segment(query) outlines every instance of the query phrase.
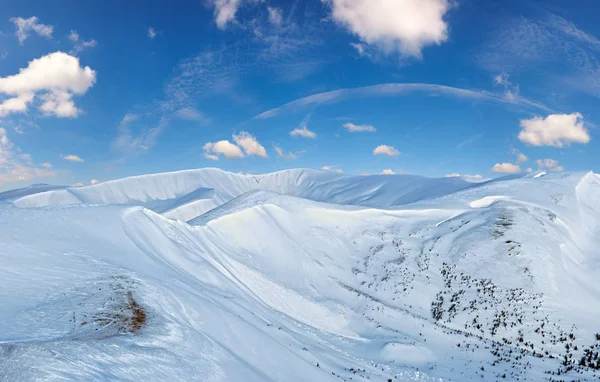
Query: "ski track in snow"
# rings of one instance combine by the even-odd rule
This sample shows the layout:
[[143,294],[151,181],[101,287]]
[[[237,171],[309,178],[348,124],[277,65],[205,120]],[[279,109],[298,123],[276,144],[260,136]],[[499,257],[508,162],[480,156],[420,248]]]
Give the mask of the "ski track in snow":
[[413,176],[379,176],[357,177],[312,170],[292,170],[257,176],[236,175],[215,169],[201,169],[128,178],[75,189],[38,185],[0,195],[0,381],[57,380],[362,381],[596,380],[600,377],[599,340],[600,292],[600,177],[594,173],[532,174],[473,184],[457,179],[429,179]]

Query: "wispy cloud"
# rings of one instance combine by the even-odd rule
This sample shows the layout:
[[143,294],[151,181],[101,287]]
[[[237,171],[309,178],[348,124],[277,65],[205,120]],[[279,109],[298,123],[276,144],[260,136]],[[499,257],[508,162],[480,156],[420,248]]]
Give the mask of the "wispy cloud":
[[549,111],[550,109],[542,104],[519,96],[508,98],[503,94],[498,94],[482,90],[472,90],[441,85],[436,84],[416,83],[389,83],[364,87],[340,89],[322,93],[315,94],[294,100],[276,108],[268,110],[254,117],[253,119],[265,119],[273,117],[283,113],[295,111],[310,106],[316,106],[334,103],[353,98],[385,96],[396,96],[419,92],[435,95],[443,95],[472,100],[478,100],[484,102],[493,102],[517,105],[530,108],[534,108]]
[[308,113],[310,114],[306,115],[298,127],[290,131],[290,136],[295,137],[301,137],[305,138],[314,139],[318,136],[317,135],[316,133],[308,129],[308,124],[310,121],[312,114],[313,113]]
[[153,27],[149,27],[147,31],[147,34],[150,39],[154,39],[157,35],[157,31]]
[[485,69],[495,73],[509,72],[526,75],[530,81],[537,80],[540,84],[547,83],[550,76],[552,84],[561,84],[570,89],[585,92],[600,98],[600,62],[596,53],[600,50],[600,39],[581,29],[570,21],[552,13],[544,13],[536,18],[531,18],[520,16],[502,20],[498,24],[477,55],[477,61]]
[[460,149],[480,139],[484,136],[484,133],[477,133],[460,142],[456,147],[458,149]]
[[95,47],[97,44],[96,40],[92,39],[86,41],[82,39],[76,30],[71,30],[68,36],[69,40],[73,43],[73,48],[70,52],[73,56],[78,54],[85,49]]
[[287,152],[282,149],[279,145],[274,144],[273,147],[278,157],[286,159],[294,160],[301,156],[306,152],[304,151],[300,151],[295,153],[293,152]]
[[357,125],[353,123],[345,123],[343,126],[347,131],[352,133],[355,132],[376,132],[376,128],[373,126],[368,124],[358,125]]
[[10,19],[17,29],[15,34],[18,39],[20,44],[23,45],[24,41],[28,38],[31,32],[34,32],[38,35],[50,39],[52,38],[53,26],[44,24],[38,22],[39,20],[35,15],[26,19],[21,17],[14,17]]
[[42,164],[41,167],[34,165],[32,156],[30,154],[21,152],[20,148],[13,144],[5,128],[0,128],[0,188],[18,182],[28,182],[38,178],[47,178],[56,176],[60,173],[49,169],[52,167],[49,163]]

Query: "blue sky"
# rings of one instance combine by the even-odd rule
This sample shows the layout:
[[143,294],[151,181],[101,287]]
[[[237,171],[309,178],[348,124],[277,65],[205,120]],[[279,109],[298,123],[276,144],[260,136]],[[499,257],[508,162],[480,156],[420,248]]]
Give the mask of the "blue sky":
[[596,138],[600,121],[600,26],[596,19],[600,6],[593,1],[539,1],[417,0],[207,0],[163,2],[75,1],[44,2],[23,0],[4,4],[0,12],[0,190],[36,183],[85,184],[139,174],[211,166],[242,173],[262,173],[291,168],[322,168],[352,174],[411,173],[432,177],[455,175],[489,178],[513,172],[597,170],[600,152]]

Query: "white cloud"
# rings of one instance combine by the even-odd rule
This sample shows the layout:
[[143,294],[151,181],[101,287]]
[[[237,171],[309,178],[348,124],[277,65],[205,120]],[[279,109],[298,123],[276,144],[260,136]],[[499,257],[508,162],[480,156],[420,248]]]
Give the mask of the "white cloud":
[[572,143],[579,143],[586,144],[590,141],[590,137],[584,126],[582,114],[578,113],[570,114],[552,114],[544,118],[537,116],[530,119],[521,120],[520,125],[522,129],[518,137],[523,142],[535,146],[550,146],[559,147],[568,146]]
[[42,37],[48,38],[52,38],[53,26],[44,24],[38,23],[38,18],[34,16],[26,19],[19,17],[14,17],[9,20],[17,27],[16,35],[21,45],[22,45],[32,31]]
[[400,152],[393,147],[388,145],[381,145],[376,147],[373,151],[373,155],[382,155],[395,156],[400,154]]
[[270,23],[275,26],[281,26],[283,22],[283,15],[282,9],[275,7],[267,7],[268,13],[268,18]]
[[295,129],[290,132],[290,136],[294,137],[299,136],[306,138],[313,139],[315,139],[317,135],[312,131],[307,128],[307,126],[311,118],[312,114],[313,113],[308,113],[303,119],[300,124],[298,128]]
[[236,144],[244,149],[245,154],[250,156],[253,155],[258,156],[263,158],[267,158],[268,156],[264,147],[257,141],[255,137],[246,132],[243,131],[238,134],[234,134],[232,137]]
[[545,160],[538,159],[536,162],[537,166],[541,168],[553,168],[557,166],[558,166],[558,161],[557,161],[553,159],[543,159]]
[[219,159],[219,157],[217,155],[211,154],[207,152],[205,152],[204,155],[204,157],[210,160],[218,161]]
[[381,173],[381,174],[386,175],[392,175],[396,174],[393,170],[389,169],[384,169]]
[[53,167],[52,164],[48,163],[49,162],[44,162],[43,164],[42,162],[42,167],[47,168],[51,168]]
[[343,170],[338,168],[334,168],[337,166],[325,166],[321,167],[321,170],[335,172],[341,174],[343,173]]
[[279,157],[287,159],[297,159],[298,155],[301,155],[290,152],[286,153],[282,148],[276,145],[273,146],[273,147]]
[[211,122],[210,118],[200,111],[192,107],[184,107],[179,109],[175,112],[175,116],[182,119],[187,120],[196,121],[200,122],[204,124],[208,124]]
[[28,164],[30,164],[31,165],[33,161],[31,155],[27,153],[21,153],[23,154],[19,154],[18,157]]
[[61,154],[61,158],[68,161],[75,162],[84,162],[84,160],[80,157],[76,155],[70,154],[71,155],[62,156]]
[[350,47],[351,45],[357,52],[361,57],[365,55],[365,48],[364,44],[356,43],[350,43]]
[[92,179],[90,182],[91,185],[95,185],[101,183],[101,181],[97,179]]
[[371,125],[366,124],[362,125],[357,125],[353,123],[346,123],[342,126],[345,128],[350,132],[375,132],[376,128]]
[[76,30],[71,30],[69,36],[68,35],[69,40],[74,44],[73,49],[69,53],[75,55],[87,48],[91,48],[96,46],[97,42],[92,39],[87,41],[81,40],[79,35]]
[[[6,129],[0,127],[0,185],[11,184],[9,183],[30,181],[37,178],[55,177],[57,173],[49,170],[46,166],[39,168],[33,166],[31,155],[21,152],[19,148],[14,146],[7,134]],[[21,154],[15,155],[15,152]]]
[[303,128],[297,128],[291,131],[290,135],[294,137],[299,136],[306,138],[315,139],[316,137],[316,133],[310,130],[309,131],[305,125]]
[[474,90],[458,88],[435,84],[417,83],[389,83],[356,88],[345,88],[322,93],[315,94],[294,100],[276,108],[271,109],[257,115],[252,119],[264,119],[271,118],[286,112],[294,111],[311,106],[316,106],[335,103],[348,99],[356,98],[390,96],[396,96],[408,94],[415,92],[421,92],[434,95],[445,95],[462,99],[510,104],[550,111],[550,109],[544,105],[520,96],[507,98],[505,94],[501,94],[493,93],[481,90]]
[[517,165],[510,163],[496,163],[491,170],[492,171],[498,173],[513,173],[520,172],[521,168]]
[[242,2],[242,0],[212,0],[214,7],[214,13],[215,19],[217,26],[221,29],[225,29],[229,23],[235,20],[236,13]]
[[528,161],[528,157],[524,154],[523,153],[519,153],[518,155],[517,153],[517,163],[523,163]]
[[83,95],[96,81],[96,72],[88,67],[81,67],[77,58],[62,52],[55,52],[29,62],[27,68],[21,69],[18,74],[0,78],[0,93],[14,97],[6,100],[0,105],[0,117],[15,112],[26,112],[28,104],[32,102],[39,92],[42,103],[38,108],[47,115],[53,114],[59,117],[76,117],[79,112],[72,100],[73,95]]
[[[238,146],[226,140],[222,140],[215,143],[209,142],[204,145],[204,149],[206,153],[222,154],[228,159],[241,158],[245,157],[242,151]],[[213,159],[212,157],[207,159]]]
[[72,184],[72,187],[84,187],[85,185],[83,183],[79,182],[80,183],[76,183]]
[[154,39],[157,35],[157,34],[156,30],[152,27],[149,27],[147,31],[148,36],[150,39]]
[[227,159],[240,158],[245,157],[244,153],[249,156],[253,155],[267,158],[268,156],[264,147],[257,141],[255,137],[246,132],[243,131],[238,134],[233,134],[232,137],[235,143],[232,143],[227,140],[222,140],[215,143],[209,142],[205,144],[203,148],[205,152],[204,155],[207,159],[218,160],[218,154],[224,155]]
[[479,180],[484,178],[479,174],[468,174],[462,175],[458,173],[449,173],[451,174],[447,174],[443,177],[447,178],[460,177],[466,180]]
[[451,2],[447,0],[350,0],[321,0],[331,5],[333,19],[368,44],[375,45],[386,53],[392,53],[397,52],[405,56],[410,56],[420,58],[422,55],[421,51],[425,46],[434,44],[439,45],[448,39],[448,25],[444,19],[445,15],[451,7]]
[[545,11],[543,17],[528,18],[519,13],[511,18],[498,18],[497,22],[491,23],[486,34],[492,38],[482,44],[482,50],[477,57],[480,65],[491,72],[513,71],[526,75],[530,81],[542,82],[546,84],[550,82],[563,93],[575,90],[584,92],[600,98],[600,81],[598,77],[600,63],[597,53],[600,48],[600,40],[579,28],[570,21]]
[[528,173],[532,173],[533,171],[533,169],[531,168],[527,168],[526,171]]
[[558,161],[553,159],[548,158],[546,159],[539,159],[536,161],[536,165],[541,169],[546,169],[552,172],[560,172],[564,171],[564,167],[559,165]]

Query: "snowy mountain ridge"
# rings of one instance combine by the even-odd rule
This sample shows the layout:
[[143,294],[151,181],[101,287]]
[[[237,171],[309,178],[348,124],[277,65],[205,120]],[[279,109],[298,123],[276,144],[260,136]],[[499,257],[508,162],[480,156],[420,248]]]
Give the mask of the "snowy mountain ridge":
[[78,189],[56,190],[20,197],[0,209],[0,379],[148,380],[173,379],[212,381],[323,381],[378,380],[457,381],[480,380],[596,380],[600,374],[598,316],[600,312],[600,177],[593,173],[577,173],[513,176],[477,184],[455,179],[428,179],[411,176],[350,176],[318,171],[292,170],[260,176],[245,176],[209,169],[129,178]]

